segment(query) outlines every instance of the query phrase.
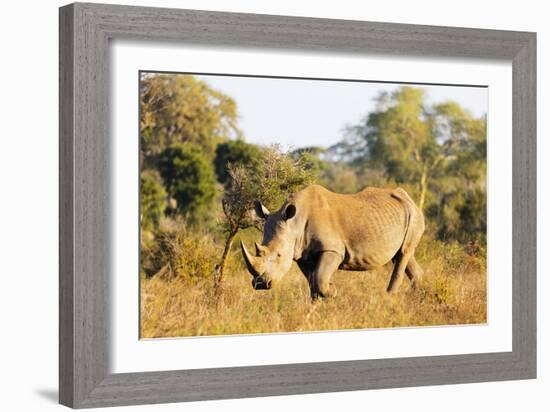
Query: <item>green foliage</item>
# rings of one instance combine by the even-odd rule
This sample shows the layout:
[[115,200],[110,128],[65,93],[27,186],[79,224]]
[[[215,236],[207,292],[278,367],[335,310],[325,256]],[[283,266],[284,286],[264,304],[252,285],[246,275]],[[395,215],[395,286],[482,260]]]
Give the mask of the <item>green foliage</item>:
[[152,170],[148,170],[141,173],[140,179],[141,209],[141,227],[146,230],[156,229],[158,226],[166,208],[167,193],[162,185],[158,172]]
[[290,154],[294,160],[300,160],[302,163],[304,168],[314,175],[318,180],[322,180],[325,174],[331,165],[329,162],[327,162],[322,158],[327,149],[315,146],[310,147],[305,147],[293,150]]
[[208,84],[189,75],[144,74],[141,79],[140,86],[140,132],[142,161],[147,167],[155,163],[157,157],[165,148],[174,143],[182,143],[189,142],[200,146],[211,160],[214,156],[215,149],[217,144],[232,137],[239,136],[240,132],[236,125],[237,111],[235,102],[229,97],[209,87]]
[[386,95],[379,97],[378,106],[390,104],[387,109],[370,113],[366,125],[358,129],[364,136],[369,152],[370,159],[372,165],[383,165],[389,175],[399,182],[403,182],[415,176],[418,180],[427,157],[431,160],[437,153],[434,147],[435,140],[433,136],[429,134],[429,125],[422,118],[424,113],[423,100],[423,90],[410,87],[404,87],[393,93],[389,103]]
[[340,154],[359,170],[380,170],[386,177],[386,182],[410,187],[410,193],[415,197],[420,208],[424,210],[428,218],[437,222],[438,226],[437,232],[440,238],[466,240],[479,237],[486,229],[486,119],[474,117],[455,102],[445,102],[431,107],[426,104],[423,90],[411,87],[401,87],[391,94],[383,93],[377,98],[377,110],[370,113],[364,122],[350,129],[348,139],[336,147]]
[[254,217],[251,212],[255,201],[260,201],[271,210],[277,210],[290,194],[310,184],[315,181],[315,174],[306,167],[307,157],[300,155],[294,156],[290,153],[281,152],[280,148],[275,145],[262,151],[261,158],[249,165],[235,164],[230,164],[229,169],[230,179],[224,190],[223,203],[224,211],[229,227],[242,229],[254,225]]
[[485,239],[487,227],[486,198],[486,192],[485,188],[475,187],[477,188],[467,189],[461,188],[443,197],[440,206],[440,215],[436,217],[439,224],[438,237],[442,239],[455,239],[466,242]]
[[192,220],[199,220],[207,216],[208,211],[216,195],[216,182],[212,164],[198,145],[176,143],[166,148],[160,155],[158,165],[160,173],[169,193],[177,201],[177,210]]
[[240,140],[232,140],[219,144],[216,149],[216,156],[214,162],[216,174],[220,183],[225,184],[230,177],[228,169],[229,164],[238,165],[236,164],[247,165],[251,164],[261,156],[261,152],[258,146],[244,142],[245,141],[238,139]]

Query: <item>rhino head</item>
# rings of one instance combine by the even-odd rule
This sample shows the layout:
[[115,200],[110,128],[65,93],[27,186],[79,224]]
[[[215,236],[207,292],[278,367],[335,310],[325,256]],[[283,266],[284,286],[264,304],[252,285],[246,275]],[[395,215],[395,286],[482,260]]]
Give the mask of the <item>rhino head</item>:
[[276,212],[272,213],[263,205],[259,202],[255,202],[255,211],[259,218],[264,219],[263,240],[261,244],[255,243],[255,255],[251,254],[241,239],[241,248],[244,260],[249,271],[253,277],[252,285],[256,290],[267,289],[271,289],[290,269],[294,255],[295,238],[296,226],[293,222],[297,211],[295,205],[287,202]]

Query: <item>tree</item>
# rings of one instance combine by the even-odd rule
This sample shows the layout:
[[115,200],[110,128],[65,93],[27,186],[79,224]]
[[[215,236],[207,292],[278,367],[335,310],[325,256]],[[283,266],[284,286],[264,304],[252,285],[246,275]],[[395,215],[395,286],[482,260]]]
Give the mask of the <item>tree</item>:
[[360,170],[371,169],[381,170],[389,181],[412,187],[420,208],[438,221],[440,236],[458,238],[465,234],[485,230],[484,208],[486,179],[486,119],[474,117],[455,102],[447,102],[432,106],[426,104],[423,89],[402,86],[393,93],[381,93],[377,99],[377,108],[367,116],[364,122],[350,129],[347,140],[330,149],[339,159],[343,159]]
[[399,89],[389,97],[385,95],[381,96],[378,102],[379,106],[386,105],[386,110],[378,111],[370,114],[363,132],[372,162],[379,165],[383,164],[387,173],[399,183],[411,181],[417,183],[419,191],[418,206],[423,210],[430,178],[444,166],[444,162],[450,158],[450,154],[446,145],[440,145],[431,131],[429,116],[424,106],[424,93],[422,89],[404,87]]
[[229,163],[235,165],[240,164],[244,165],[251,164],[261,156],[261,151],[259,147],[255,145],[247,143],[240,139],[238,140],[232,140],[219,144],[216,149],[216,156],[214,161],[216,174],[220,183],[225,184],[230,177],[228,167]]
[[159,156],[159,170],[168,192],[177,202],[177,210],[192,220],[198,220],[206,216],[216,194],[216,182],[212,165],[199,146],[188,143],[175,143],[166,148]]
[[147,168],[156,161],[158,156],[165,148],[174,143],[193,143],[201,147],[211,160],[214,156],[214,152],[217,144],[227,139],[240,136],[240,132],[236,125],[237,115],[237,109],[234,100],[220,92],[213,89],[206,83],[191,75],[171,74],[149,74],[143,74],[140,83],[140,135],[142,162]]
[[444,176],[440,176],[438,180],[434,182],[434,189],[438,191],[440,199],[439,210],[437,214],[439,228],[438,231],[439,237],[444,239],[451,238],[462,240],[477,240],[485,237],[487,228],[486,207],[486,117],[474,118],[456,103],[452,102],[445,102],[434,107],[435,128],[434,132],[439,139],[453,142],[454,161],[449,164]]
[[254,226],[257,221],[251,211],[256,201],[260,201],[270,209],[274,210],[278,209],[290,194],[314,182],[315,177],[311,170],[306,167],[307,159],[303,156],[294,156],[290,153],[282,152],[279,147],[273,146],[261,152],[260,157],[250,164],[230,164],[228,168],[230,177],[226,182],[222,203],[228,233],[223,253],[214,280],[216,286],[222,284],[224,273],[225,263],[235,237],[239,230]]
[[485,134],[484,123],[474,119],[455,103],[450,102],[430,108],[425,106],[423,89],[410,87],[402,87],[390,95],[385,93],[380,95],[377,101],[379,109],[368,116],[366,123],[355,127],[353,132],[365,140],[367,152],[366,157],[371,165],[383,167],[389,176],[399,183],[412,181],[418,185],[419,205],[423,209],[430,181],[434,177],[442,174],[448,166],[466,164],[462,162],[455,162],[467,144],[471,143],[472,130],[476,129],[477,134]]
[[151,170],[143,171],[140,177],[140,183],[141,187],[140,191],[141,199],[141,207],[140,211],[141,227],[146,230],[150,230],[158,227],[160,220],[163,215],[166,208],[166,198],[167,194],[160,180],[160,177],[157,172]]

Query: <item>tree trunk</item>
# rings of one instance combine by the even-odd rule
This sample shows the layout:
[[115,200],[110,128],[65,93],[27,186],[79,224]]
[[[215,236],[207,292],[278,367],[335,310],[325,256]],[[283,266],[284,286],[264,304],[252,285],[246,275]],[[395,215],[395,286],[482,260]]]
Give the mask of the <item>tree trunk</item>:
[[420,184],[420,196],[418,208],[423,212],[425,200],[427,192],[427,188],[428,178],[427,172],[424,170],[421,175]]
[[223,283],[225,265],[235,237],[239,229],[240,228],[236,227],[232,228],[226,240],[224,250],[222,255],[221,260],[214,275],[214,287],[220,286]]

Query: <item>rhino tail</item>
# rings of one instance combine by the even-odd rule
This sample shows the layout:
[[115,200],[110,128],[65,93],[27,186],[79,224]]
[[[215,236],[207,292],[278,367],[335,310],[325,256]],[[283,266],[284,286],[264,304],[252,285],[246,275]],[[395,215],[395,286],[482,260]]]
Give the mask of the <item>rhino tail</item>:
[[425,229],[424,218],[421,210],[416,205],[407,192],[403,188],[398,188],[392,191],[391,196],[399,200],[405,209],[406,213],[406,226],[404,239],[401,248],[401,252],[405,254],[408,251],[416,248]]

